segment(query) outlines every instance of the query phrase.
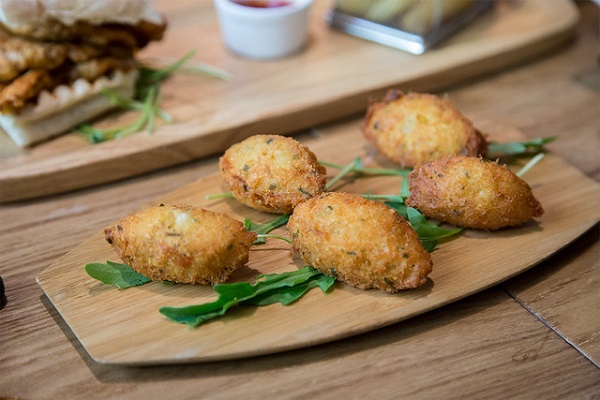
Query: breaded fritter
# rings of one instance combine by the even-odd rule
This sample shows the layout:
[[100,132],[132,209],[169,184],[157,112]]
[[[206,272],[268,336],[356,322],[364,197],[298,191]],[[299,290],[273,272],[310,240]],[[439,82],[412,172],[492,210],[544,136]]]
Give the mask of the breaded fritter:
[[266,212],[280,214],[290,214],[296,205],[323,192],[326,184],[326,168],[318,163],[316,156],[308,148],[292,138],[276,135],[255,135],[229,147],[219,161],[221,175],[228,189],[238,201],[254,209]]
[[461,227],[486,230],[494,230],[523,224],[533,218],[542,216],[544,212],[541,204],[534,196],[528,184],[503,165],[476,157],[451,157],[433,161],[414,170],[408,175],[410,194],[405,203],[421,211],[426,216]]
[[225,281],[233,271],[245,265],[248,261],[250,248],[256,237],[256,233],[247,231],[242,223],[224,214],[217,213],[188,205],[161,205],[127,216],[114,225],[104,230],[106,240],[110,243],[122,260],[139,273],[157,281],[170,281],[180,283],[212,284]]
[[362,125],[363,134],[378,150],[382,155],[404,167],[414,167],[439,158],[457,155],[475,156],[485,155],[487,148],[487,142],[483,135],[475,129],[472,123],[457,110],[449,101],[430,94],[412,93],[405,93],[391,89],[382,101],[371,101]]
[[359,195],[346,193],[328,192],[302,203],[296,207],[287,225],[292,239],[292,248],[294,253],[299,255],[306,264],[311,265],[322,272],[358,288],[365,289],[375,288],[390,293],[405,289],[415,288],[425,283],[432,268],[432,259],[421,243],[415,230],[396,212],[382,203],[366,199]]

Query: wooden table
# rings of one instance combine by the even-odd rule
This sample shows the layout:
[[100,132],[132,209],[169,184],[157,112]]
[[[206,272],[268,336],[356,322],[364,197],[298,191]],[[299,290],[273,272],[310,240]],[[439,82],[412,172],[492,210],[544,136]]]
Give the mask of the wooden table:
[[[97,364],[91,359],[35,282],[35,277],[53,261],[106,225],[157,196],[217,171],[216,157],[203,160],[92,189],[47,198],[5,205],[0,208],[0,273],[6,285],[8,304],[0,313],[0,398],[42,399],[47,398],[400,398],[593,398],[600,396],[600,290],[600,245],[597,225],[575,242],[527,272],[491,289],[412,319],[362,335],[306,349],[242,360],[179,366],[143,367],[119,367]],[[578,3],[582,16],[576,38],[566,46],[514,68],[454,87],[443,88],[466,114],[476,123],[491,120],[519,128],[529,137],[559,136],[548,148],[599,182],[600,178],[599,146],[598,39],[598,7],[590,2]],[[309,146],[320,139],[305,133],[297,138]],[[328,125],[318,129],[326,135]]]

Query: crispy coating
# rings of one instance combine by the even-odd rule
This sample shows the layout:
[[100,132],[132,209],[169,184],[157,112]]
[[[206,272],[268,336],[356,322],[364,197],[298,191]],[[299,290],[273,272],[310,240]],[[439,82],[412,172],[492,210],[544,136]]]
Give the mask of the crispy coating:
[[322,272],[358,288],[365,289],[375,288],[390,293],[405,289],[415,288],[427,282],[427,275],[432,271],[432,261],[430,255],[423,247],[417,234],[407,221],[390,208],[382,203],[366,199],[359,195],[335,192],[329,192],[307,201],[297,206],[288,223],[288,227],[292,240],[292,248],[294,253],[299,255],[305,263],[313,266]]
[[41,91],[46,90],[51,90],[62,84],[70,85],[78,79],[82,78],[92,82],[102,76],[109,76],[116,71],[126,72],[136,67],[132,56],[134,50],[123,47],[101,47],[84,44],[66,43],[52,43],[28,40],[24,38],[10,35],[0,29],[0,80],[3,84],[0,90],[0,112],[4,114],[18,114],[20,110],[30,104],[35,103]]
[[69,50],[68,45],[51,43],[37,42],[30,41],[19,37],[13,37],[0,29],[0,81],[4,82],[8,82],[15,78],[24,71],[28,69],[39,69],[52,70],[64,63],[68,56]]
[[55,70],[51,71],[44,69],[30,69],[0,89],[0,111],[4,114],[18,114],[20,110],[28,105],[36,102],[39,94],[44,90],[51,90],[60,84],[71,84],[80,78],[92,82],[103,76],[108,76],[117,71],[127,72],[131,70],[135,67],[133,59],[124,59],[109,57],[93,59],[64,68],[59,71]]
[[180,283],[212,284],[225,281],[233,271],[248,263],[250,246],[256,238],[256,233],[247,231],[242,223],[226,215],[187,205],[161,205],[127,216],[116,224],[104,230],[106,240],[110,243],[121,259],[139,273],[157,281],[170,281]]
[[118,59],[131,62],[133,53],[132,49],[116,47],[101,47],[82,44],[45,42],[28,40],[24,38],[10,35],[0,29],[0,82],[10,82],[24,72],[30,69],[43,69],[49,71],[59,68],[69,67],[73,64],[89,62],[95,59]]
[[254,209],[266,212],[280,214],[290,214],[296,205],[323,192],[326,184],[326,170],[317,160],[316,156],[308,148],[292,138],[276,135],[254,135],[230,147],[220,159],[219,163],[221,175],[228,189],[238,201]]
[[405,202],[422,212],[426,216],[461,227],[486,230],[492,230],[521,225],[533,218],[542,216],[544,211],[540,203],[534,196],[528,184],[503,165],[476,157],[452,157],[433,161],[416,169],[409,174],[409,188],[411,193]]
[[438,158],[459,155],[477,156],[484,155],[487,149],[487,143],[482,134],[475,129],[471,122],[460,113],[449,101],[430,94],[412,93],[407,93],[391,90],[382,101],[373,101],[369,106],[362,127],[363,134],[378,150],[381,154],[404,167],[414,167]]
[[0,92],[0,112],[5,113],[12,113],[24,107],[28,102],[37,97],[41,91],[52,88],[54,84],[54,80],[49,71],[42,69],[32,69],[20,76],[5,87]]

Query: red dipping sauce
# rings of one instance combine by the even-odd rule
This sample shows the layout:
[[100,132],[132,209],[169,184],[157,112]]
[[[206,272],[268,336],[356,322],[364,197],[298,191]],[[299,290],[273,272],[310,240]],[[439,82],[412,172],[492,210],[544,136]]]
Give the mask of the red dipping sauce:
[[282,7],[290,5],[293,1],[285,0],[230,0],[233,2],[240,5],[256,8],[273,8]]

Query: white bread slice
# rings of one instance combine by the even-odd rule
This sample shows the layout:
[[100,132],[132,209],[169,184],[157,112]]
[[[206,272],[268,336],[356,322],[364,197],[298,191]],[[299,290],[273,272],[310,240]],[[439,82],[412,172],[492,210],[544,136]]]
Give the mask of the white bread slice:
[[125,73],[118,71],[111,77],[102,77],[91,83],[81,79],[77,80],[70,86],[60,85],[51,92],[45,91],[41,92],[36,105],[27,106],[16,115],[0,115],[0,128],[20,147],[26,147],[39,142],[61,134],[82,123],[102,114],[115,107],[102,92],[104,88],[109,88],[128,98],[133,96],[138,73],[135,69]]
[[114,23],[132,25],[145,21],[160,25],[165,22],[163,16],[153,7],[152,0],[22,0],[0,0],[0,23],[14,33],[27,36],[33,32],[59,22],[67,26],[71,26],[78,21],[84,21],[94,25],[100,25],[106,23]]

